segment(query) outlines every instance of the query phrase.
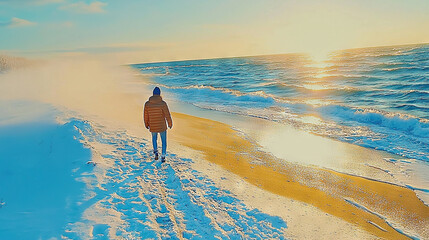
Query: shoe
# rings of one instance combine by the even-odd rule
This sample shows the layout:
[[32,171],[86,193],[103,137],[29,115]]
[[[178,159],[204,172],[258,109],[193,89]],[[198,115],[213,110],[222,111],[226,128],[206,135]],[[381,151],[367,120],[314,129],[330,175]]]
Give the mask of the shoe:
[[165,161],[165,156],[162,156],[161,158],[161,162],[164,163]]
[[155,160],[158,160],[159,157],[158,152],[153,153],[155,154]]

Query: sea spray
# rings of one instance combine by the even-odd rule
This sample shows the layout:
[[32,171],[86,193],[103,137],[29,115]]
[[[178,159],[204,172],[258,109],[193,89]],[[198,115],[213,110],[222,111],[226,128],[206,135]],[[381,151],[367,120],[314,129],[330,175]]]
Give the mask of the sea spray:
[[124,127],[133,126],[140,126],[142,119],[141,114],[142,106],[140,103],[151,95],[150,91],[146,89],[146,85],[140,85],[139,92],[132,94],[126,91],[127,86],[126,83],[141,81],[141,77],[136,76],[135,71],[128,67],[122,66],[114,65],[107,61],[102,61],[97,59],[85,58],[61,58],[42,62],[38,64],[23,68],[16,69],[0,74],[0,101],[17,100],[24,100],[44,102],[60,108],[75,112],[82,115],[89,116],[98,121],[110,121],[120,124]]

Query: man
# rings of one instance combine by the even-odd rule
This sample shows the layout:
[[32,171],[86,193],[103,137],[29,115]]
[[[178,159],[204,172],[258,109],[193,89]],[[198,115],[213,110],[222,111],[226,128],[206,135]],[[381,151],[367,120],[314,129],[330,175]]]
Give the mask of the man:
[[154,87],[153,94],[145,104],[144,109],[144,120],[145,126],[152,134],[152,139],[154,152],[155,156],[155,160],[158,160],[157,137],[159,132],[162,142],[162,150],[161,161],[165,162],[166,149],[167,145],[166,134],[167,129],[166,120],[170,129],[172,128],[172,121],[170,113],[167,105],[162,99],[160,95],[161,91],[158,87]]

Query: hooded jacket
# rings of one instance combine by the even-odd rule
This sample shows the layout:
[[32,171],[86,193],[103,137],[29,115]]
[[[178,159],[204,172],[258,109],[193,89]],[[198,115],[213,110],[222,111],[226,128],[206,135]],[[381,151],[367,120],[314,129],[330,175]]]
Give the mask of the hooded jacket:
[[152,95],[149,99],[145,104],[144,109],[144,118],[145,128],[149,128],[150,132],[163,132],[167,129],[166,120],[168,123],[168,127],[172,128],[172,121],[170,113],[167,104],[163,101],[161,96],[157,95]]

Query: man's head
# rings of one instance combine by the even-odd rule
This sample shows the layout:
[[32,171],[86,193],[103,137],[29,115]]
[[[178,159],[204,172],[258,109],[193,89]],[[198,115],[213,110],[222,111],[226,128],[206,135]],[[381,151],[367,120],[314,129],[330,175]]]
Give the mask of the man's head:
[[153,95],[160,95],[161,91],[159,87],[155,87],[153,91]]

